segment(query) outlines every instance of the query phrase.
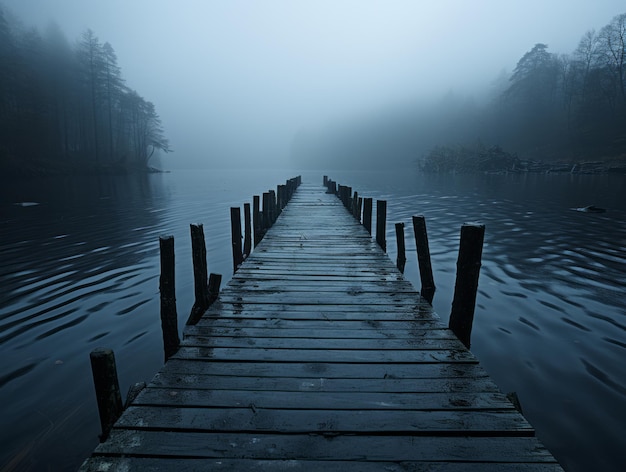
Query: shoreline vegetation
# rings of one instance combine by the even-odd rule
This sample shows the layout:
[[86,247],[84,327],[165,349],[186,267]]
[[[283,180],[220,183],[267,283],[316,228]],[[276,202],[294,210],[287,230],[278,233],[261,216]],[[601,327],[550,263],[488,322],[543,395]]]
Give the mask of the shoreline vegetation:
[[[617,15],[598,31],[592,29],[583,34],[577,46],[568,54],[551,52],[546,43],[537,43],[520,57],[512,73],[504,70],[489,83],[475,89],[475,94],[460,94],[451,89],[439,99],[425,95],[421,98],[390,106],[368,115],[345,119],[316,128],[302,128],[294,137],[292,144],[293,160],[303,164],[311,163],[377,169],[413,164],[427,172],[532,172],[623,173],[626,162],[626,12]],[[468,51],[480,63],[481,51]]]
[[42,31],[26,26],[0,2],[0,178],[65,175],[124,174],[160,172],[149,164],[154,155],[171,152],[171,148],[154,105],[126,84],[113,47],[107,42],[101,42],[94,32],[88,29],[75,41],[69,41],[57,25],[52,23]]
[[478,172],[499,174],[516,173],[530,173],[609,174],[621,174],[626,175],[626,158],[620,158],[585,160],[566,160],[544,161],[529,159],[523,159],[512,153],[505,151],[499,145],[487,147],[480,143],[472,146],[436,146],[425,156],[417,162],[419,170],[426,173],[474,173]]

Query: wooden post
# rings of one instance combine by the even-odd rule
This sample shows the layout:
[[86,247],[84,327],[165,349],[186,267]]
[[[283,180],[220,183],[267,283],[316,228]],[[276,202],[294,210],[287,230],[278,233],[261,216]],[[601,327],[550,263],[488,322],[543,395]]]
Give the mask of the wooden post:
[[326,188],[328,185],[328,177],[329,176],[325,175],[323,177],[323,184]]
[[377,200],[377,209],[376,232],[376,240],[380,247],[386,252],[386,200]]
[[404,223],[396,223],[395,225],[397,246],[397,267],[402,274],[404,271],[406,260],[405,250],[404,229]]
[[432,305],[432,302],[436,289],[433,277],[427,232],[426,227],[425,219],[423,215],[418,215],[412,217],[415,238],[418,262],[421,284],[421,288],[420,292],[422,297]]
[[208,308],[216,301],[218,297],[222,278],[221,274],[210,273],[209,278],[207,292],[207,296],[206,309],[197,311],[192,311],[185,325],[196,325],[197,323],[202,317]]
[[253,198],[253,215],[252,213],[253,218],[254,236],[254,246],[255,248],[262,239],[262,216],[260,210],[260,197],[256,194]]
[[190,227],[192,247],[192,256],[194,280],[194,285],[195,301],[191,311],[190,318],[195,318],[202,315],[208,306],[208,287],[207,285],[208,273],[206,257],[206,249],[204,233],[202,224],[191,224]]
[[335,183],[332,179],[328,179],[327,184],[327,191],[324,193],[331,194],[335,193],[335,191],[333,190],[336,184]]
[[269,192],[264,192],[262,196],[263,198],[262,203],[263,201],[262,218],[262,238],[271,226],[271,222],[270,218],[271,213],[270,206],[270,196]]
[[372,230],[372,221],[373,199],[371,198],[363,198],[363,224],[371,236]]
[[271,228],[274,224],[278,216],[276,198],[276,193],[273,189],[269,191],[270,197],[270,226]]
[[234,274],[238,268],[243,262],[242,243],[241,214],[239,207],[230,207],[231,221],[231,237]]
[[164,346],[164,357],[166,362],[178,350],[180,343],[178,332],[175,290],[175,269],[174,236],[163,236],[159,238],[160,246],[160,261],[161,265],[160,282],[159,286],[160,290],[160,310],[161,322]]
[[356,192],[355,190],[353,195],[352,202],[352,214],[354,218],[360,221],[360,215],[357,213],[358,209],[358,203],[359,199],[357,190]]
[[244,203],[244,230],[245,234],[244,239],[243,255],[244,259],[248,257],[251,253],[252,247],[252,240],[251,217],[251,209],[249,203]]
[[485,225],[473,223],[466,223],[462,225],[454,294],[449,322],[449,327],[469,350],[475,306],[485,229]]
[[114,354],[112,350],[103,348],[97,348],[90,352],[91,365],[102,432],[100,436],[100,441],[103,442],[107,439],[110,430],[123,411],[122,402],[118,379]]
[[363,203],[363,199],[362,197],[358,197],[357,208],[357,220],[360,224],[361,222],[362,211]]
[[211,273],[209,277],[209,284],[208,288],[209,296],[209,306],[215,301],[216,301],[219,295],[220,288],[222,277],[222,275],[220,274]]

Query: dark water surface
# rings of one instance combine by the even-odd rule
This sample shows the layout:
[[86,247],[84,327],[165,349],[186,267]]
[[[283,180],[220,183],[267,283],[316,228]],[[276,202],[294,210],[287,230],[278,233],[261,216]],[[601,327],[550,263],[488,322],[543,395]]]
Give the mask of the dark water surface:
[[[75,470],[98,443],[99,423],[89,363],[89,352],[100,345],[114,349],[123,393],[134,382],[150,380],[163,362],[158,296],[158,235],[171,233],[176,237],[177,295],[180,331],[194,300],[188,223],[204,223],[209,269],[229,278],[232,272],[230,245],[229,206],[238,206],[298,173],[279,171],[180,171],[170,174],[82,179],[71,178],[2,183],[0,198],[0,470]],[[359,191],[360,195],[388,200],[387,238],[390,256],[395,261],[394,223],[405,221],[408,253],[406,276],[420,288],[410,219],[415,213],[426,215],[437,291],[433,305],[445,323],[450,312],[460,227],[464,221],[482,221],[487,227],[471,348],[504,392],[517,391],[526,415],[542,440],[569,470],[622,470],[626,460],[626,262],[626,180],[619,176],[527,175],[504,176],[422,176],[411,172],[380,174],[336,172],[330,177]],[[568,209],[592,204],[609,209],[605,214],[583,214]],[[303,173],[303,181],[321,183],[322,173]]]

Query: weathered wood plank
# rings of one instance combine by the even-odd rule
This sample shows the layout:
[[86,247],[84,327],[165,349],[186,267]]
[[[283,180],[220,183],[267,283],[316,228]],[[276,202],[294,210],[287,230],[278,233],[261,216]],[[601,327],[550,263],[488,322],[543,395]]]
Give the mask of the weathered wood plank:
[[216,375],[208,375],[203,372],[197,374],[173,372],[159,372],[152,380],[149,386],[163,388],[177,389],[244,390],[267,391],[286,391],[297,392],[304,391],[329,392],[407,393],[460,392],[468,393],[485,392],[499,392],[497,387],[489,377],[473,377],[471,383],[466,377],[456,378],[436,377],[415,379],[411,378],[383,378],[369,379],[309,377],[292,378],[282,377],[251,377]]
[[520,437],[430,437],[386,435],[366,436],[335,436],[307,434],[280,435],[266,434],[206,433],[157,431],[114,430],[109,440],[95,449],[100,454],[149,455],[164,457],[196,457],[221,458],[284,459],[328,461],[339,459],[345,461],[459,461],[515,463],[520,462],[554,462],[553,458],[546,449],[536,438]]
[[339,350],[335,349],[317,350],[274,349],[252,348],[248,349],[195,347],[182,346],[173,357],[180,359],[197,359],[239,361],[301,362],[324,362],[328,363],[336,361],[355,363],[413,363],[424,362],[428,363],[439,362],[459,363],[468,362],[477,362],[476,358],[468,351],[460,350],[415,350],[408,353],[404,350],[373,351],[369,350]]
[[275,391],[271,392],[263,391],[185,389],[156,388],[145,388],[135,400],[133,406],[147,405],[201,407],[246,408],[292,409],[297,410],[302,409],[365,410],[486,410],[505,410],[514,411],[514,407],[504,394],[497,392],[436,392],[418,393],[410,392],[398,393],[376,392],[325,392],[305,391],[293,392]]
[[323,325],[311,325],[307,330],[303,327],[283,327],[281,323],[275,324],[271,327],[255,327],[246,323],[237,322],[237,324],[228,323],[194,326],[185,330],[185,340],[195,336],[226,337],[250,338],[254,339],[273,338],[350,339],[405,339],[416,341],[422,339],[435,340],[457,340],[453,333],[446,329],[419,329],[411,327],[404,329],[395,329],[390,327],[384,330],[374,329],[370,326],[366,329],[354,329],[342,327],[336,323],[332,327]]
[[[325,311],[322,310],[318,312],[321,319],[304,320],[300,319],[287,319],[277,318],[275,312],[245,312],[246,317],[234,312],[220,316],[205,318],[204,322],[196,324],[193,329],[232,328],[238,329],[251,328],[264,328],[280,334],[282,329],[294,329],[315,330],[320,329],[339,332],[348,329],[365,331],[375,338],[377,333],[381,333],[385,336],[392,337],[398,331],[417,336],[426,336],[425,331],[442,331],[450,335],[451,331],[442,328],[440,323],[435,320],[420,319],[398,320],[393,321],[369,319],[348,320],[344,319],[335,320],[329,319]],[[251,315],[255,313],[260,313],[257,318]],[[193,334],[193,330],[189,328],[188,333]]]
[[411,338],[399,339],[355,339],[349,338],[337,339],[302,337],[279,338],[273,337],[266,338],[244,337],[214,337],[208,335],[187,335],[181,346],[190,348],[195,347],[201,348],[276,349],[293,349],[296,344],[299,350],[372,350],[377,351],[394,350],[398,351],[405,350],[413,351],[417,349],[424,350],[461,349],[462,345],[458,339],[415,339]]
[[125,414],[116,424],[116,428],[125,428],[142,430],[159,429],[171,431],[181,430],[187,431],[263,433],[268,432],[284,434],[288,433],[379,434],[385,432],[395,434],[469,436],[489,436],[498,435],[521,436],[533,436],[533,430],[526,420],[514,411],[476,411],[398,410],[392,411],[376,410],[360,411],[267,409],[258,407],[232,408],[195,408],[181,407],[165,408],[150,406],[148,407],[130,407]]
[[210,361],[194,359],[177,359],[173,358],[164,366],[161,372],[170,372],[182,374],[199,374],[203,373],[214,375],[249,377],[294,378],[307,378],[314,377],[326,379],[418,379],[439,377],[445,379],[466,379],[470,382],[487,375],[483,368],[477,363],[431,363],[395,364],[391,363],[383,364],[362,364],[341,362],[325,363],[308,362],[294,363],[246,362],[246,363],[219,361],[214,360]]
[[525,463],[459,462],[399,461],[395,462],[337,461],[322,461],[287,459],[274,460],[191,458],[112,457],[111,457],[94,457],[80,469],[84,472],[127,472],[131,470],[139,470],[143,472],[159,472],[163,470],[170,470],[180,472],[203,472],[207,470],[223,472],[248,471],[253,472],[279,472],[284,471],[297,472],[402,472],[557,472],[562,470],[557,464],[545,462],[539,463]]

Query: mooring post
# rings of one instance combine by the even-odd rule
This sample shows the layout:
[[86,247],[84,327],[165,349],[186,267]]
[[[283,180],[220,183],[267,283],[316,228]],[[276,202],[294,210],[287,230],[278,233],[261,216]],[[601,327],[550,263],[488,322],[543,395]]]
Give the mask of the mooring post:
[[362,211],[363,203],[363,199],[362,197],[358,197],[357,208],[357,220],[360,224],[361,222]]
[[328,179],[326,185],[327,189],[325,193],[330,194],[334,193],[332,189],[335,184],[333,180],[332,179]]
[[194,285],[195,301],[191,311],[190,318],[195,318],[203,313],[208,306],[208,299],[209,297],[207,284],[208,276],[205,239],[202,224],[191,224],[190,227],[192,247],[192,256],[194,280]]
[[367,230],[371,236],[372,230],[372,222],[373,202],[373,198],[363,198],[363,224]]
[[449,327],[469,350],[475,306],[485,229],[484,224],[466,223],[462,225],[455,286],[451,312],[449,322]]
[[352,202],[352,214],[354,218],[360,221],[360,215],[356,212],[358,212],[358,203],[359,199],[357,190],[356,192],[355,190],[353,195]]
[[209,306],[215,301],[216,301],[219,295],[220,288],[222,277],[222,275],[220,274],[211,273],[209,276],[209,281],[208,288],[209,296],[208,300],[209,302]]
[[273,226],[278,216],[276,198],[276,193],[273,189],[269,191],[270,197],[270,227]]
[[254,235],[254,247],[256,247],[262,238],[262,230],[261,228],[262,222],[260,210],[260,197],[257,195],[253,195],[253,211],[252,215],[253,219]]
[[267,231],[271,226],[270,200],[270,192],[264,192],[262,196],[263,200],[262,201],[263,206],[262,211],[262,238]]
[[90,352],[91,365],[102,432],[100,436],[100,442],[104,442],[107,438],[110,430],[123,411],[122,402],[117,373],[114,353],[111,349],[101,348],[97,348]]
[[323,177],[323,184],[326,188],[328,185],[328,177],[329,176],[325,175]]
[[421,296],[431,304],[433,300],[436,289],[433,276],[429,247],[425,218],[423,215],[412,216],[414,233],[415,237],[418,262],[421,284]]
[[178,350],[180,343],[178,332],[175,290],[175,269],[174,236],[163,236],[159,238],[160,246],[160,260],[161,268],[159,288],[160,290],[160,311],[162,331],[164,346],[164,357],[166,362]]
[[377,207],[376,230],[376,241],[385,253],[386,251],[386,200],[377,200]]
[[251,217],[251,209],[249,203],[244,203],[244,240],[243,255],[244,259],[248,257],[251,253],[252,247],[252,240]]
[[406,260],[405,248],[404,231],[404,223],[396,223],[395,225],[397,246],[397,267],[402,274],[404,271]]
[[243,263],[242,240],[241,217],[240,207],[230,207],[231,223],[231,237],[233,260],[233,273],[236,273],[239,266]]

